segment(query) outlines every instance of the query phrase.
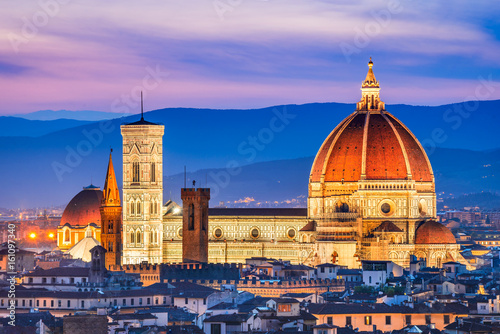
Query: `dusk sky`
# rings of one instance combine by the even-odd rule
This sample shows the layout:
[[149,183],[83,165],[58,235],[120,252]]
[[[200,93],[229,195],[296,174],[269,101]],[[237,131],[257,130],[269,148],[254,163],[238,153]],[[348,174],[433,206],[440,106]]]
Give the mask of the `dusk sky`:
[[[135,113],[138,109],[121,97],[144,91],[147,110],[169,107],[251,108],[281,104],[335,101],[354,103],[360,99],[359,87],[366,73],[369,57],[373,57],[375,73],[381,84],[381,99],[390,104],[399,103],[423,105],[436,105],[473,99],[489,100],[500,99],[500,5],[495,1],[407,1],[229,0],[176,0],[135,1],[55,0],[25,1],[8,0],[0,3],[1,40],[0,47],[0,115],[26,113],[44,109],[93,110]],[[487,90],[479,89],[484,81],[493,81]],[[156,71],[157,81],[150,78]]]

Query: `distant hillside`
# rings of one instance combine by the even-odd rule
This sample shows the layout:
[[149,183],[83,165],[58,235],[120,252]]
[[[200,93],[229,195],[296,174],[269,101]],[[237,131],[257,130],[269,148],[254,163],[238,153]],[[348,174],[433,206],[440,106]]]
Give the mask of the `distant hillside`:
[[31,137],[36,137],[45,135],[53,132],[71,128],[91,123],[92,122],[67,119],[61,119],[50,121],[34,121],[16,117],[6,116],[0,116],[0,136]]
[[[340,121],[354,111],[354,104],[324,103],[280,106],[252,110],[225,110],[173,108],[152,111],[144,114],[147,120],[165,124],[164,147],[164,173],[174,177],[165,179],[165,198],[176,196],[183,182],[182,171],[186,165],[188,172],[232,166],[246,166],[227,188],[221,190],[217,201],[237,200],[253,194],[260,201],[286,201],[306,194],[310,162],[297,158],[314,156],[327,136]],[[114,149],[114,160],[119,184],[121,184],[121,145],[120,124],[138,120],[138,114],[124,118],[85,124],[48,133],[36,138],[5,136],[0,138],[0,171],[4,176],[0,201],[4,207],[59,205],[67,202],[84,186],[92,183],[103,186],[110,146]],[[463,108],[463,104],[435,107],[387,106],[388,110],[399,118],[408,126],[421,142],[429,145],[429,156],[435,170],[438,190],[455,195],[465,193],[499,190],[498,172],[499,150],[494,150],[500,142],[500,134],[498,130],[500,101],[478,102],[475,111],[457,127],[456,119],[451,123],[449,110]],[[22,126],[10,125],[3,128],[10,133],[22,132]],[[202,173],[192,177],[203,184],[204,178]],[[259,163],[272,163],[259,172]],[[38,126],[45,129],[47,125],[56,120]],[[449,149],[434,149],[435,145]],[[291,159],[301,160],[293,162],[287,161]]]
[[122,117],[130,116],[132,114],[120,114],[109,112],[94,111],[84,110],[80,111],[60,110],[42,110],[24,114],[17,114],[13,116],[30,120],[42,120],[46,121],[50,120],[67,119],[86,121],[97,121]]

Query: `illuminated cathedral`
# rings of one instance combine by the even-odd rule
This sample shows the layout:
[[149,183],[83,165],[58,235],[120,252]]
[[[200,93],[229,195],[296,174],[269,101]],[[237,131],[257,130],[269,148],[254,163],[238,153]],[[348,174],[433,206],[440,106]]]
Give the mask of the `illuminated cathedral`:
[[[405,267],[409,267],[410,255],[426,259],[427,265],[439,267],[445,262],[452,261],[468,264],[459,252],[460,248],[451,232],[436,220],[435,180],[430,162],[421,144],[405,125],[385,109],[385,104],[380,99],[380,86],[373,72],[373,63],[370,58],[368,72],[361,86],[361,100],[357,103],[355,111],[336,126],[322,144],[316,156],[310,172],[307,209],[287,208],[208,208],[208,261],[216,263],[243,263],[249,257],[266,257],[310,265],[332,263],[359,269],[362,260],[389,260]],[[162,171],[163,153],[162,145],[163,125],[147,122],[142,115],[140,121],[122,126],[123,146],[123,213],[121,262],[125,264],[182,262],[183,222],[182,210],[174,204],[162,205],[163,193]],[[65,232],[74,224],[63,220],[58,235],[58,246],[63,249],[73,243],[71,236],[68,244]],[[184,240],[185,245],[197,246],[195,240]],[[78,220],[75,230],[85,225]],[[94,228],[90,222],[85,228]],[[70,202],[69,206],[81,193]]]

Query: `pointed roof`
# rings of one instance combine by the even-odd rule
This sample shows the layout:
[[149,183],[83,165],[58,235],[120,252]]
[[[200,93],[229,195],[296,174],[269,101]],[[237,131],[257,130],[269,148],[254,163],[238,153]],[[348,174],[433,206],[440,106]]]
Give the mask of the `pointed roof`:
[[373,65],[373,63],[371,58],[370,56],[370,60],[368,64],[369,68],[368,72],[364,81],[362,84],[362,88],[370,88],[374,87],[377,88],[379,87],[379,84],[375,77],[375,76],[372,69]]
[[378,227],[373,230],[373,232],[403,232],[402,230],[393,223],[389,221],[385,221],[378,226]]
[[120,196],[117,183],[113,165],[112,160],[112,150],[111,150],[109,158],[108,168],[103,191],[102,206],[120,206]]

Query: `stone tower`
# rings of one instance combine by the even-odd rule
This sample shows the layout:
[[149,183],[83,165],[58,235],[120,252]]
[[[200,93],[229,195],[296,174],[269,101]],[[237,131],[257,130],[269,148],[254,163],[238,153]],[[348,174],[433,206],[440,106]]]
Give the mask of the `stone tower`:
[[108,168],[103,191],[103,195],[100,209],[101,219],[101,244],[106,251],[105,262],[105,266],[107,269],[111,265],[121,265],[122,237],[121,238],[122,229],[122,209],[119,192],[113,165],[111,153],[110,154]]
[[139,121],[121,126],[121,132],[123,139],[123,251],[122,264],[137,264],[142,262],[155,263],[161,263],[163,258],[162,249],[162,213],[163,193],[162,140],[165,126],[146,121],[141,112],[141,117]]
[[183,241],[182,246],[183,262],[208,262],[208,209],[210,197],[210,188],[200,188],[196,189],[194,188],[183,188],[181,191],[181,198],[183,202]]

